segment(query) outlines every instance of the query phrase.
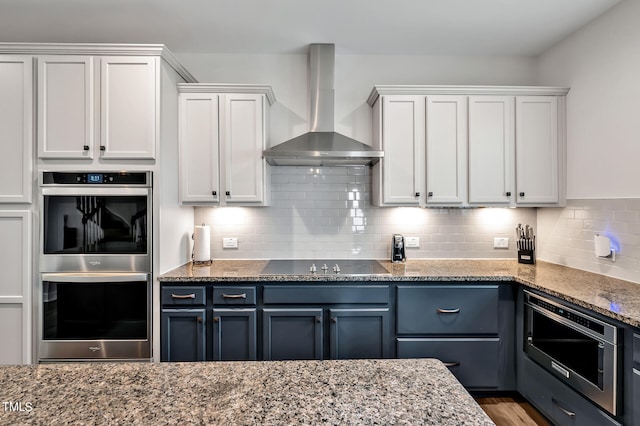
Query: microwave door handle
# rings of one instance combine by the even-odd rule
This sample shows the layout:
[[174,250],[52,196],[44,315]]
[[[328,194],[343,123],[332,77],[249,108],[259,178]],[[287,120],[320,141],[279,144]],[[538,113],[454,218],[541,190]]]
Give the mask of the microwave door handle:
[[116,273],[112,274],[108,273],[47,273],[42,275],[42,281],[70,283],[91,283],[116,282],[148,281],[149,274],[139,273]]

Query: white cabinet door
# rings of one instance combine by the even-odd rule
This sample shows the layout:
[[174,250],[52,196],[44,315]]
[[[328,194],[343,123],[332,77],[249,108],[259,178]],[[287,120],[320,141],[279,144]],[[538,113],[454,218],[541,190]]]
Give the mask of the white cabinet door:
[[32,173],[33,121],[32,98],[33,94],[32,65],[32,56],[16,56],[0,55],[0,203],[30,203],[32,199]]
[[30,319],[31,293],[31,223],[29,211],[5,211],[0,211],[0,235],[2,235],[2,244],[0,244],[0,268],[3,272],[0,281],[0,334],[0,364],[25,364],[30,363],[31,327]]
[[37,76],[38,92],[38,154],[40,158],[93,158],[94,146],[94,117],[95,111],[94,94],[95,90],[94,75],[94,57],[82,56],[60,56],[43,56],[38,58]]
[[221,166],[224,178],[223,188],[226,204],[265,203],[265,171],[266,165],[262,155],[265,145],[265,127],[264,108],[265,96],[256,94],[225,94],[221,96],[224,106],[221,112],[221,142],[223,162]]
[[469,101],[469,203],[483,205],[509,205],[515,192],[514,179],[515,174],[514,143],[514,98],[510,96],[470,96]]
[[381,174],[382,205],[418,205],[423,188],[424,170],[425,96],[399,96],[383,96],[382,101],[382,112],[381,145],[384,155],[381,161]]
[[101,79],[100,148],[102,158],[117,159],[155,159],[155,154],[159,111],[158,106],[159,95],[158,58],[148,57],[125,56],[125,57],[101,57]]
[[467,199],[467,96],[441,96],[433,95],[426,98],[426,177],[427,205],[460,205],[466,203]]
[[518,204],[554,204],[559,202],[558,189],[558,105],[556,96],[518,96],[516,100],[516,180],[517,188],[516,199]]
[[220,198],[219,173],[219,121],[218,95],[210,93],[184,93],[180,95],[179,122],[180,133],[179,138],[180,166],[180,201],[184,203],[204,203],[219,202]]

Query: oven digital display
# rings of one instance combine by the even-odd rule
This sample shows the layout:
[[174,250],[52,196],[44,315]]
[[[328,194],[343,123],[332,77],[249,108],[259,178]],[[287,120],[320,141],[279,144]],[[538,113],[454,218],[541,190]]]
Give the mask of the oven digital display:
[[87,182],[90,183],[103,183],[103,176],[102,174],[98,174],[90,173],[91,174],[87,174]]

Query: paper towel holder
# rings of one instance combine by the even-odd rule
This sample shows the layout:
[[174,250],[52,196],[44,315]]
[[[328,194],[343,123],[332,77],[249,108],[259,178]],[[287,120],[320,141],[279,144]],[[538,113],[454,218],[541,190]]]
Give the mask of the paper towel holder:
[[595,234],[594,240],[595,252],[596,256],[600,258],[606,258],[615,261],[615,250],[611,248],[611,241],[609,237],[599,234]]

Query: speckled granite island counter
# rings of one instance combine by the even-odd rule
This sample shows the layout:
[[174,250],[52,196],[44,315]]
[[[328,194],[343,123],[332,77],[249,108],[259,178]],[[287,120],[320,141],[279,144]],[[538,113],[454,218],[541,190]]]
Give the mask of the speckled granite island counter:
[[361,283],[386,281],[415,282],[462,281],[466,282],[503,281],[515,282],[530,288],[536,289],[635,327],[640,327],[640,284],[540,261],[535,265],[520,264],[515,260],[410,260],[403,264],[393,264],[388,261],[379,261],[389,271],[389,275],[356,276],[338,275],[261,275],[267,260],[214,260],[211,266],[195,266],[191,263],[177,268],[161,276],[160,281],[178,284],[185,284],[201,282],[234,283],[245,281],[266,282],[307,282],[311,284],[315,282],[356,282]]
[[0,366],[0,394],[5,408],[0,413],[0,424],[95,424],[126,425],[137,424],[273,425],[295,424],[366,425],[414,424],[425,425],[489,425],[494,424],[442,363],[432,359],[401,360],[300,361],[189,363],[117,363],[53,364],[34,366]]

